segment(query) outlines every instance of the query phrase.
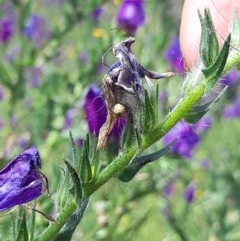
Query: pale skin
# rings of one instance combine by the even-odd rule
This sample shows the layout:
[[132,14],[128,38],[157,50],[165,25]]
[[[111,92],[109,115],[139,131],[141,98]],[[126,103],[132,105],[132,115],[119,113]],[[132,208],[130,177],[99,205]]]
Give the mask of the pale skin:
[[231,19],[232,21],[234,11],[237,10],[239,18],[240,20],[240,0],[185,0],[183,8],[182,13],[180,28],[180,33],[179,37],[180,41],[180,47],[184,58],[185,66],[187,71],[192,69],[196,63],[199,57],[199,45],[201,33],[201,28],[199,19],[198,14],[198,9],[203,13],[204,8],[209,8],[211,13],[212,18],[215,28],[220,45],[224,42],[224,40],[229,32],[230,25]]

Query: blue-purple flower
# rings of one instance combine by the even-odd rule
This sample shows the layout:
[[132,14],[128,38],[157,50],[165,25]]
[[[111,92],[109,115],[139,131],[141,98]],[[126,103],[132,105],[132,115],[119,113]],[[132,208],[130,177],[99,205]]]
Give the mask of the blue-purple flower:
[[34,88],[39,86],[41,81],[42,71],[41,67],[35,66],[30,66],[26,68],[24,72],[26,80],[27,80],[30,86],[30,87]]
[[240,98],[236,98],[233,102],[225,107],[223,111],[223,114],[222,114],[224,118],[229,119],[236,118],[240,118]]
[[92,19],[96,21],[96,19],[97,21],[102,14],[103,14],[104,10],[102,6],[98,6],[92,13],[91,15]]
[[1,15],[0,22],[0,43],[7,44],[10,40],[14,33],[15,29],[16,18],[16,14],[14,8],[14,7],[10,1],[6,1],[0,4],[0,17]]
[[237,80],[238,82],[239,80],[240,79],[238,70],[234,68],[235,69],[230,70],[228,73],[221,77],[220,82],[222,84],[227,85],[225,86],[230,86],[236,84]]
[[0,19],[0,42],[2,42],[4,44],[8,43],[13,34],[14,30],[14,25],[13,21],[9,18],[4,18],[6,19]]
[[164,189],[164,196],[169,199],[170,198],[171,198],[174,192],[175,188],[175,183],[174,182],[171,182],[167,183],[167,184]]
[[30,16],[25,25],[23,32],[25,36],[33,42],[34,47],[38,48],[42,46],[50,37],[51,33],[50,34],[49,24],[45,18],[37,14],[34,14]]
[[41,161],[39,153],[36,147],[32,146],[26,150],[22,153],[14,158],[11,162],[0,171],[0,211],[3,211],[18,205],[24,204],[37,198],[42,194],[45,186],[45,181],[41,174],[36,170],[36,166],[41,167]]
[[[102,93],[101,89],[95,86],[96,85],[91,85],[88,90],[87,94],[86,94],[84,106],[85,114],[88,125],[89,131],[91,134],[95,134],[97,136],[99,135],[99,131],[106,119],[107,113],[107,111],[104,100],[101,93]],[[122,132],[123,129],[126,123],[126,118],[120,118],[116,123],[113,128],[110,134],[110,139],[115,139],[113,140],[118,141]]]
[[184,198],[184,200],[188,203],[194,202],[193,201],[195,197],[195,194],[197,187],[196,183],[192,182],[188,184],[185,189],[183,194]]
[[200,136],[198,135],[201,135],[207,131],[211,125],[212,121],[212,118],[208,116],[201,118],[196,124],[192,125],[188,124],[183,120],[179,121],[174,128],[170,131],[164,136],[163,140],[166,145],[170,144],[173,140],[177,139],[177,140],[173,147],[171,151],[173,154],[178,155],[184,158],[189,159],[193,156],[193,152],[198,145],[200,141]]
[[143,25],[145,20],[144,3],[144,1],[142,0],[123,0],[118,10],[117,15],[117,23],[119,27],[123,29],[128,33],[130,34],[134,34],[139,26]]
[[192,157],[193,151],[200,141],[200,137],[199,136],[196,132],[193,127],[189,125],[182,120],[180,120],[173,129],[164,136],[163,140],[166,145],[170,144],[173,140],[177,139],[177,140],[172,149],[171,152],[184,158],[188,159]]
[[168,61],[173,70],[181,74],[185,73],[184,72],[184,66],[183,57],[180,48],[179,39],[177,38],[173,38],[170,43],[166,50],[165,55],[166,60]]
[[68,110],[65,115],[63,126],[63,129],[68,129],[72,127],[73,125],[73,120],[78,114],[78,110],[77,108],[73,108],[73,109]]
[[1,102],[4,98],[4,88],[1,84],[0,86],[0,100]]

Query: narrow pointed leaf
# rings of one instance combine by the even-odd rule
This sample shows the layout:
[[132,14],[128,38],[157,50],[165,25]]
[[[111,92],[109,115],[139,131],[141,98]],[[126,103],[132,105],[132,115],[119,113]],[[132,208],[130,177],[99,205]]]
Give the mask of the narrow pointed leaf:
[[147,131],[151,130],[156,124],[156,114],[153,106],[147,91],[145,91],[145,100],[144,117],[145,119],[144,130]]
[[82,199],[82,183],[77,173],[70,163],[66,160],[64,160],[64,161],[66,165],[72,181],[73,185],[73,191],[75,197],[76,195],[76,201],[78,202],[80,202],[78,201]]
[[20,215],[21,217],[19,218],[20,222],[18,235],[15,241],[26,241],[30,240],[28,238],[28,233],[26,219],[26,211],[23,209],[20,210]]
[[209,9],[205,9],[204,12],[204,18],[199,11],[199,18],[200,18],[202,33],[201,31],[200,51],[200,55],[205,66],[208,67],[212,64],[218,55],[219,51],[219,47],[218,42],[213,23],[211,17]]
[[86,199],[85,201],[80,204],[78,208],[69,219],[63,228],[54,240],[57,241],[68,241],[72,240],[72,236],[76,228],[81,221],[88,206],[89,199]]
[[227,88],[228,87],[224,87],[223,89],[217,91],[215,90],[210,92],[206,98],[200,99],[197,104],[192,107],[184,117],[183,117],[186,122],[193,124],[200,120],[211,108],[221,97],[225,92]]
[[221,75],[223,70],[226,63],[229,52],[230,43],[231,39],[231,35],[229,34],[218,56],[212,65],[207,68],[203,69],[202,71],[204,75],[207,80],[206,87],[206,91],[209,91],[214,86],[218,79]]
[[138,171],[147,164],[156,160],[162,156],[166,155],[171,149],[175,141],[173,141],[173,142],[166,146],[162,149],[154,153],[148,155],[137,157],[120,173],[119,178],[120,180],[124,182],[128,182],[131,181]]
[[86,183],[92,179],[92,175],[91,166],[89,158],[89,135],[87,135],[86,138],[85,142],[84,140],[83,152],[81,158],[81,163],[80,178],[84,184],[85,183]]

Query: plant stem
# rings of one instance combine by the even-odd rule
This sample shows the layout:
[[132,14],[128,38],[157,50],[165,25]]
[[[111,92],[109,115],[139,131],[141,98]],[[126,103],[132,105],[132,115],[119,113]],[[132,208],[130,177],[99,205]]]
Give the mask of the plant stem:
[[61,212],[57,219],[57,221],[48,226],[40,236],[35,240],[38,241],[49,241],[53,239],[64,225],[76,209],[77,204],[73,202],[69,202]]

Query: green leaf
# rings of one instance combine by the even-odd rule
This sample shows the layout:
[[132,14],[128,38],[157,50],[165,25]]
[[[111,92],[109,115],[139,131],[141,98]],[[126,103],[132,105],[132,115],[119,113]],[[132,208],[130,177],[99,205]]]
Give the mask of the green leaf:
[[27,241],[29,240],[28,235],[27,225],[26,218],[26,213],[25,209],[21,208],[20,209],[19,220],[21,221],[19,226],[19,230],[18,235],[15,241]]
[[53,240],[58,241],[68,241],[72,240],[72,236],[76,228],[81,221],[88,206],[89,200],[90,199],[87,199],[81,203],[78,208],[72,215],[67,222],[63,228],[58,234],[56,238]]
[[145,89],[145,100],[144,117],[145,122],[144,125],[144,131],[146,132],[154,128],[156,124],[157,120],[157,115],[156,110],[153,105],[154,102],[157,102],[154,100],[153,102],[150,98],[147,91]]
[[99,152],[97,148],[97,140],[94,135],[89,137],[89,142],[91,145],[91,147],[89,151],[89,157],[91,165],[91,176],[92,174],[91,180],[94,180],[98,176],[100,169],[99,156]]
[[200,47],[200,56],[202,60],[202,61],[206,67],[210,66],[216,58],[219,52],[219,47],[218,42],[213,23],[211,18],[210,11],[209,9],[205,9],[204,12],[204,16],[203,18],[200,12],[198,12],[201,24],[201,28],[202,30],[201,34]]
[[83,183],[85,183],[89,182],[92,178],[92,173],[90,161],[89,156],[89,147],[90,149],[89,142],[89,135],[88,133],[84,142],[82,155],[81,158],[80,178],[81,179]]
[[227,60],[229,52],[230,43],[231,39],[231,35],[229,34],[219,54],[213,64],[207,68],[202,70],[203,73],[206,79],[206,92],[213,88],[218,79],[221,75]]
[[73,163],[74,167],[78,168],[79,163],[78,162],[78,158],[76,146],[74,141],[73,136],[71,131],[69,131],[70,140],[72,149],[73,159]]
[[220,98],[225,92],[227,88],[227,86],[219,90],[214,90],[209,93],[206,97],[199,100],[196,105],[193,106],[184,117],[183,117],[186,122],[193,124],[200,120],[211,108]]
[[82,197],[83,188],[82,187],[82,183],[76,171],[68,161],[64,159],[64,161],[66,165],[72,181],[73,185],[73,192],[75,197],[76,195],[76,200],[77,202],[81,201]]
[[128,182],[131,181],[138,171],[142,168],[147,164],[156,160],[162,156],[168,153],[171,149],[175,141],[174,141],[162,149],[154,153],[143,156],[138,157],[134,158],[132,162],[120,173],[119,178],[120,180],[124,182]]

